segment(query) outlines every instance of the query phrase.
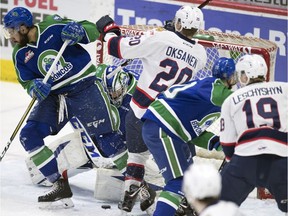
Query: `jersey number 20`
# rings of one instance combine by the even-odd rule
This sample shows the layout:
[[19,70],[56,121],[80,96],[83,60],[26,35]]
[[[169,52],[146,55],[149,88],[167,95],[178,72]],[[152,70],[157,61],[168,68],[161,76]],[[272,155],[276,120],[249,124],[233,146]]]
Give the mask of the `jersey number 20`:
[[[169,67],[170,67],[170,69],[168,73],[163,71],[157,74],[155,78],[152,82],[149,87],[154,90],[158,92],[162,92],[166,90],[168,87],[168,86],[164,84],[160,85],[159,83],[161,79],[168,81],[174,79],[177,74],[179,70],[179,67],[176,61],[172,60],[167,58],[167,59],[164,60],[160,62],[160,66],[164,68]],[[192,79],[193,72],[190,68],[186,67],[182,69],[181,69],[176,81],[175,82],[174,84],[178,84],[179,83],[183,80],[185,76],[187,76],[186,80],[183,82],[186,82]]]

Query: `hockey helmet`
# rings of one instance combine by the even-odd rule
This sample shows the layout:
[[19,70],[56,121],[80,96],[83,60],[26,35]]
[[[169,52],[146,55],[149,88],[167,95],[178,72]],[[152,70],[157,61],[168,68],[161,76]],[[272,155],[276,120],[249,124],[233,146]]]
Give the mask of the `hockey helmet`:
[[[259,55],[253,54],[251,55],[245,55],[240,58],[236,64],[236,70],[238,74],[239,80],[241,83],[241,84],[245,84],[244,85],[249,83],[250,79],[258,78],[259,77],[264,77],[265,79],[268,70],[267,65],[263,57]],[[248,79],[246,83],[242,83],[240,78],[242,73],[245,73]]]
[[116,107],[120,107],[122,103],[124,97],[127,92],[129,84],[130,78],[128,73],[122,70],[121,66],[108,66],[105,70],[103,76],[103,85],[108,94],[110,100]]
[[202,199],[212,197],[218,198],[220,194],[221,190],[221,177],[219,173],[213,165],[209,164],[192,164],[186,172],[184,173],[183,188],[184,194],[190,204],[193,200],[197,199],[201,200]]
[[212,70],[212,75],[217,78],[228,80],[229,78],[235,74],[235,64],[233,59],[232,58],[220,57],[214,64]]
[[31,27],[33,24],[33,17],[30,11],[27,9],[23,7],[15,7],[6,14],[3,19],[4,27],[7,28],[17,28],[22,25],[24,25],[28,27]]
[[204,20],[202,11],[198,8],[197,7],[193,7],[187,5],[183,6],[176,12],[175,17],[175,24],[180,21],[182,28],[187,29],[193,29],[191,28],[199,29],[202,25]]
[[23,7],[15,7],[6,14],[3,19],[4,28],[4,32],[5,36],[7,39],[11,38],[11,34],[15,31],[19,31],[20,26],[23,25],[29,27],[33,26],[33,17],[30,11],[27,9]]

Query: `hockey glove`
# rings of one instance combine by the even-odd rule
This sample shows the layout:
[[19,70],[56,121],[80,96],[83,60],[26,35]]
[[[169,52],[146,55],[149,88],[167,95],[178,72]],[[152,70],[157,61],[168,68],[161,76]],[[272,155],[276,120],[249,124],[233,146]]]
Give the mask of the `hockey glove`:
[[85,31],[83,27],[79,24],[75,22],[71,22],[67,24],[66,24],[62,30],[61,35],[62,40],[64,41],[68,40],[68,45],[73,45],[79,42],[84,37],[85,33]]
[[220,141],[219,136],[215,135],[214,137],[210,139],[209,144],[209,150],[216,149],[214,150],[221,151],[222,149],[222,148],[220,144]]
[[105,37],[106,33],[111,32],[115,33],[118,36],[122,35],[121,34],[119,26],[117,26],[112,18],[107,15],[101,17],[96,23],[97,28],[100,33]]
[[169,31],[175,32],[174,21],[175,20],[167,20],[165,21],[164,22],[164,28]]
[[34,79],[32,85],[30,86],[29,93],[31,97],[36,97],[36,98],[38,101],[39,102],[43,101],[49,94],[51,90],[51,85],[48,83],[43,83],[43,79],[39,78],[35,78],[37,79]]

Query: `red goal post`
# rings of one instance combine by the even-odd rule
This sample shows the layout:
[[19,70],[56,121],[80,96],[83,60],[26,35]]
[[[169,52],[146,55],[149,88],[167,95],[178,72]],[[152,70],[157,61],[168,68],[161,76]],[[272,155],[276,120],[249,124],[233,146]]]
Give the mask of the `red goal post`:
[[[203,78],[211,75],[211,71],[214,63],[219,57],[228,57],[232,58],[236,61],[242,56],[246,54],[258,54],[262,56],[265,60],[267,64],[268,68],[267,81],[274,80],[274,74],[276,58],[277,49],[277,45],[273,42],[264,39],[244,36],[219,32],[212,31],[200,30],[195,37],[206,49],[207,53],[207,61],[206,66],[195,75],[195,78]],[[106,43],[99,39],[96,46],[96,62],[97,64],[101,63],[119,65],[127,60],[121,60],[108,55],[106,47]],[[162,31],[166,30],[162,27],[145,25],[124,25],[120,26],[121,34],[127,36],[132,36],[141,34],[145,34],[145,32],[153,30],[158,31]],[[137,73],[141,73],[142,69],[142,65],[141,60],[137,59],[133,59],[126,67],[131,70],[137,71]]]

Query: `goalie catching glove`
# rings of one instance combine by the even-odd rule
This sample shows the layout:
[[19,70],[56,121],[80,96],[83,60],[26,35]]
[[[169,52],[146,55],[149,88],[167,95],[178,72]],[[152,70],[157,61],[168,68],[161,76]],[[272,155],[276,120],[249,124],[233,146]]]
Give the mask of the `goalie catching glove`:
[[96,22],[96,25],[99,32],[103,35],[103,39],[107,33],[112,32],[116,34],[118,36],[122,35],[121,34],[119,26],[117,26],[112,18],[107,15],[106,15],[102,17]]
[[51,85],[48,83],[43,83],[43,79],[39,78],[33,80],[28,92],[31,97],[35,97],[38,101],[39,102],[43,101],[49,94],[51,90]]
[[67,40],[68,41],[68,45],[74,45],[79,42],[81,41],[85,34],[84,28],[79,24],[75,22],[71,22],[67,24],[66,24],[62,30],[61,35],[62,40],[65,41]]

